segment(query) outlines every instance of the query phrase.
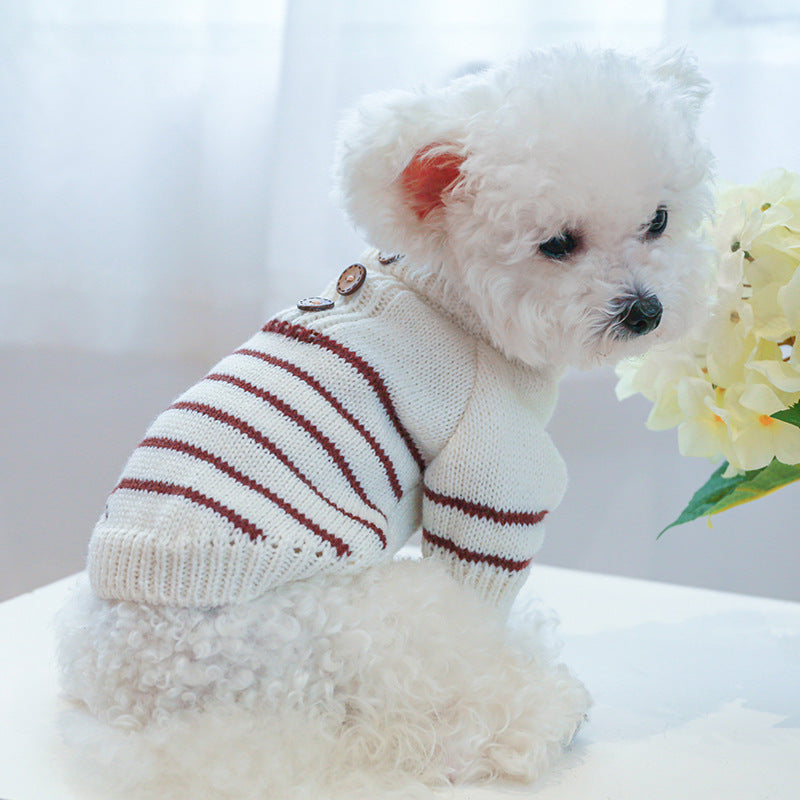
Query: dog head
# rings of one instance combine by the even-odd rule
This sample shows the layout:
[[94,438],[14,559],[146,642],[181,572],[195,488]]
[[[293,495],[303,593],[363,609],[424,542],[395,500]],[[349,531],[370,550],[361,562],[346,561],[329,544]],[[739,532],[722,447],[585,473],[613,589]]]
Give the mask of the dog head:
[[652,64],[611,52],[591,53],[573,49],[535,53],[430,92],[395,92],[368,97],[344,124],[339,146],[338,183],[345,208],[370,243],[385,252],[404,253],[410,262],[441,273],[478,315],[497,348],[531,365],[587,366],[631,355],[684,333],[700,302],[710,255],[700,229],[712,206],[709,186],[711,155],[696,135],[697,118],[708,87],[689,58],[680,53]]

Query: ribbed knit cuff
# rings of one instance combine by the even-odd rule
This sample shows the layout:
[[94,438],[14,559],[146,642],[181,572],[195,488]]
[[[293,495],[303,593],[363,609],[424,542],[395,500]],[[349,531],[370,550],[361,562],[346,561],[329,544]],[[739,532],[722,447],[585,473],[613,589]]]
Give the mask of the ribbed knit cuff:
[[423,555],[433,557],[446,564],[450,573],[461,584],[472,587],[482,599],[498,608],[506,614],[509,612],[519,592],[530,574],[530,566],[512,572],[487,563],[466,561],[455,554],[423,539],[422,547]]

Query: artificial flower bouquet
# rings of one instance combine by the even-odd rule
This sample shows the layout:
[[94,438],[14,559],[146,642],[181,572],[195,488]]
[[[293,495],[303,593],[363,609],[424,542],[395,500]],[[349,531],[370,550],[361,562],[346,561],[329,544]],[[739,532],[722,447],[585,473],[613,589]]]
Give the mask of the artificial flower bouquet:
[[800,175],[783,170],[770,171],[752,186],[730,186],[721,190],[713,237],[719,256],[710,293],[710,309],[702,325],[679,341],[617,365],[619,399],[639,392],[654,403],[646,424],[653,430],[677,427],[680,453],[724,461],[670,527],[759,497],[800,478],[800,220]]

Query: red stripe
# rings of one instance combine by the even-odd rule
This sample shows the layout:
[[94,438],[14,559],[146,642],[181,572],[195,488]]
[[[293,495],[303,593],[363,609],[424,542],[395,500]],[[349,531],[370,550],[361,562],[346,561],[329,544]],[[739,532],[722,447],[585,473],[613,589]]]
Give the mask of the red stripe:
[[121,481],[114,490],[125,489],[150,492],[164,495],[181,496],[199,505],[209,508],[231,522],[254,541],[266,538],[266,534],[254,524],[212,498],[206,496],[191,487],[186,487],[166,482],[126,478]]
[[425,498],[439,505],[453,507],[470,516],[490,520],[502,525],[516,524],[527,525],[533,525],[539,523],[546,515],[548,511],[528,512],[517,512],[498,510],[492,507],[475,503],[459,498],[447,496],[426,488],[424,493]]
[[279,334],[298,341],[314,344],[330,351],[355,368],[373,389],[397,432],[403,440],[421,472],[425,471],[426,462],[409,433],[401,422],[384,381],[376,370],[357,354],[324,334],[286,321],[272,320],[262,328],[263,332]]
[[363,488],[344,457],[334,443],[320,431],[313,423],[275,395],[267,391],[234,376],[216,373],[212,373],[206,376],[204,380],[223,382],[233,385],[258,398],[267,402],[306,431],[322,446],[332,459],[357,495],[367,506],[377,512],[382,513],[378,507],[367,498]]
[[221,410],[209,405],[194,402],[178,401],[169,408],[192,411],[204,415],[216,421],[230,426],[239,431],[273,455],[321,500],[341,514],[355,521],[373,531],[378,537],[385,548],[386,538],[383,530],[377,525],[354,514],[341,507],[322,494],[309,478],[300,470],[278,446],[261,433],[241,419]]
[[385,471],[395,497],[400,501],[403,493],[394,466],[388,456],[375,439],[373,435],[349,412],[342,406],[340,402],[311,375],[290,362],[256,350],[242,348],[234,353],[256,358],[283,369],[303,381],[312,388],[330,404],[347,422],[353,426],[369,445],[378,458]]
[[151,437],[142,441],[139,447],[149,447],[170,450],[188,455],[208,463],[240,484],[271,501],[287,514],[335,548],[338,556],[349,555],[351,551],[348,545],[340,539],[326,531],[269,489],[237,470],[221,458],[203,449],[185,442],[165,437]]
[[486,563],[494,567],[514,572],[523,570],[528,567],[532,560],[516,561],[497,556],[479,553],[459,546],[449,540],[432,533],[426,529],[423,529],[423,539],[435,546],[455,554],[459,559],[472,563]]

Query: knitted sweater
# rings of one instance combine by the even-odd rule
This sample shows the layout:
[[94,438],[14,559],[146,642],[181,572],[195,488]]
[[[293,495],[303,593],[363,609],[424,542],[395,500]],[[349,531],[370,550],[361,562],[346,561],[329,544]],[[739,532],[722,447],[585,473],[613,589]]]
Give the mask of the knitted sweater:
[[445,560],[453,574],[491,602],[508,607],[521,586],[543,536],[542,518],[560,502],[567,480],[564,465],[545,430],[556,399],[556,375],[509,361],[492,346],[472,311],[437,278],[415,273],[401,259],[391,264],[370,255],[364,285],[342,296],[334,284],[325,292],[336,304],[327,310],[291,309],[279,315],[159,416],[129,460],[91,537],[88,567],[93,586],[99,597],[181,606],[206,607],[252,600],[280,584],[326,572],[355,572],[390,558],[422,524],[424,556]]

